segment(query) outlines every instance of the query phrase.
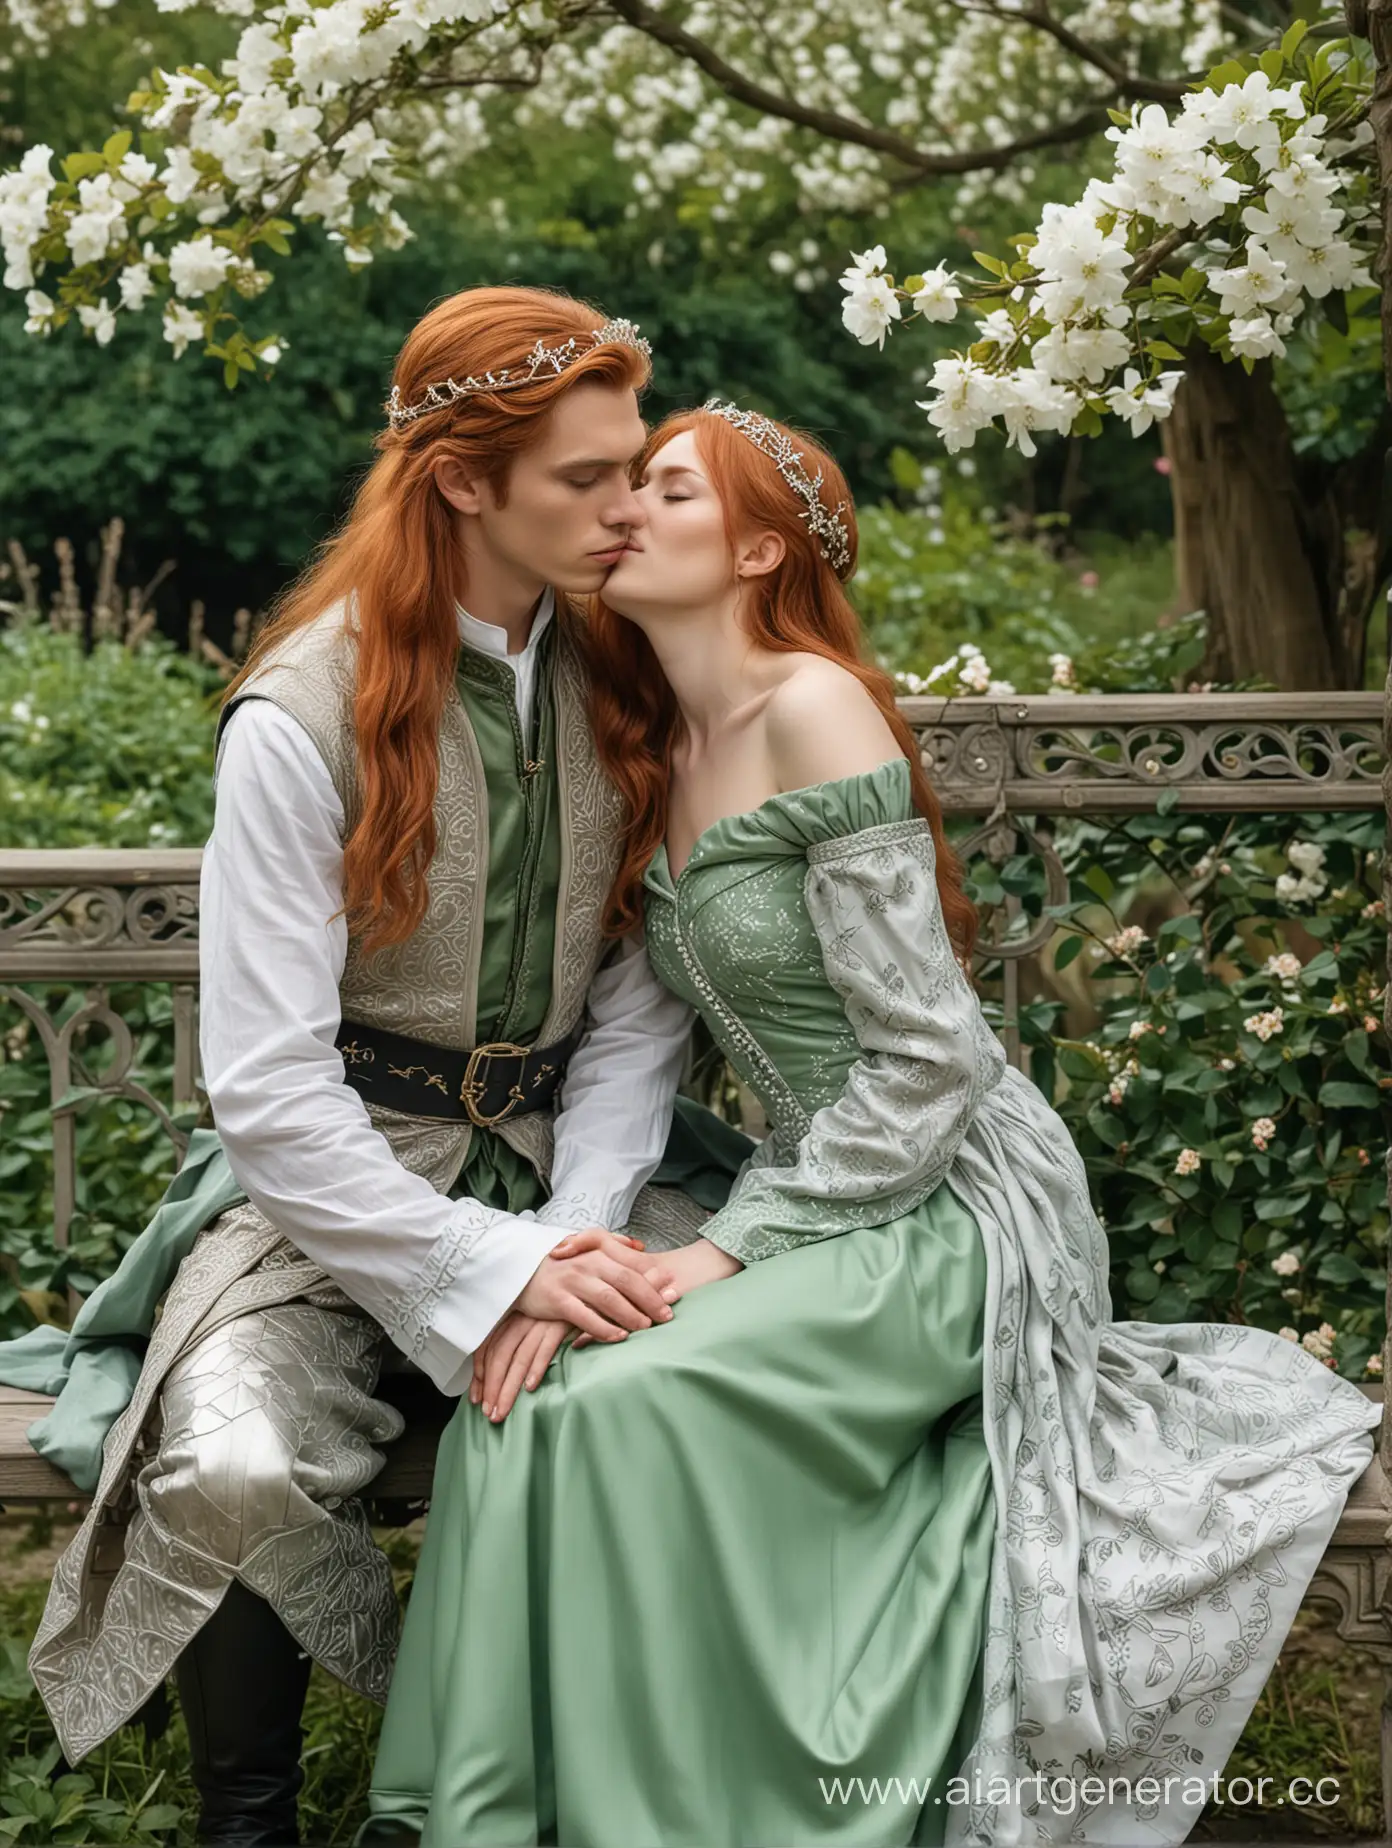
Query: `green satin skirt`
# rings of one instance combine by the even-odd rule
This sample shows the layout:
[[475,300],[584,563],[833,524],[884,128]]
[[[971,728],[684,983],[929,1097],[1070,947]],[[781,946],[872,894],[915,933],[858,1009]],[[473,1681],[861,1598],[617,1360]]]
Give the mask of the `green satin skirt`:
[[944,1185],[915,1212],[885,1227],[833,1236],[691,1292],[671,1320],[616,1345],[562,1350],[542,1382],[496,1427],[465,1399],[441,1440],[429,1517],[381,1738],[362,1843],[421,1837],[421,1848],[489,1848],[551,1840],[570,1848],[797,1848],[802,1844],[939,1844],[949,1811],[943,1789],[974,1741],[995,1513],[981,1417],[986,1260],[975,1220]]

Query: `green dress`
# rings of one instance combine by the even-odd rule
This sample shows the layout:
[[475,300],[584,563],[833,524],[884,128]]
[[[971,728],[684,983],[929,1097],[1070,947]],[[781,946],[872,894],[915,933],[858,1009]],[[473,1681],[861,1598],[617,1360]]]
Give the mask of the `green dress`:
[[1263,1688],[1372,1444],[1380,1408],[1294,1343],[1247,1325],[1112,1320],[1106,1243],[1068,1130],[1036,1088],[1007,1064],[947,940],[931,839],[901,758],[864,775],[780,795],[703,833],[675,885],[660,850],[646,876],[648,949],[661,978],[696,1005],[773,1125],[704,1231],[747,1268],[682,1299],[673,1321],[612,1346],[569,1351],[496,1428],[465,1403],[442,1441],[428,1531],[388,1706],[370,1806],[436,1848],[557,1841],[573,1848],[779,1848],[817,1842],[993,1848],[1171,1848],[1187,1839]]
[[[942,1842],[947,1811],[923,1787],[946,1782],[974,1738],[995,1514],[981,1409],[987,1261],[974,1215],[943,1185],[905,1208],[850,1151],[825,1188],[782,1186],[780,1159],[849,1088],[865,1037],[831,980],[805,897],[809,845],[908,819],[908,777],[895,767],[780,798],[707,830],[675,888],[661,850],[647,875],[647,941],[658,975],[700,1009],[775,1126],[707,1233],[747,1267],[682,1299],[673,1320],[615,1346],[565,1350],[498,1427],[465,1401],[442,1438],[426,1534],[381,1739],[364,1842],[391,1838],[391,1819],[435,1848],[557,1840],[571,1848],[736,1848],[745,1844]],[[849,1781],[879,1776],[887,1787],[870,1799]],[[992,1040],[973,1051],[993,1071],[999,1058]]]

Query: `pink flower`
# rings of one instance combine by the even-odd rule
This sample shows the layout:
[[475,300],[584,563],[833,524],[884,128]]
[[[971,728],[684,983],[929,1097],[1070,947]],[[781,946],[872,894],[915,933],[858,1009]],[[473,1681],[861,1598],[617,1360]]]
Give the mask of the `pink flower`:
[[1170,476],[1172,466],[1169,458],[1163,455],[1154,459],[1153,466],[1154,470],[1163,476]]
[[1078,582],[1083,589],[1095,589],[1099,586],[1100,578],[1096,571],[1090,570],[1081,573]]

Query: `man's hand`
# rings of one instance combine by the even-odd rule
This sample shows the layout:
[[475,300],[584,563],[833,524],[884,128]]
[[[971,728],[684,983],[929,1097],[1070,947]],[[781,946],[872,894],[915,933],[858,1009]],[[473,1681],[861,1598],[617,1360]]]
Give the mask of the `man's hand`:
[[481,1405],[485,1416],[493,1422],[500,1422],[510,1410],[524,1381],[529,1391],[534,1391],[565,1338],[575,1331],[564,1322],[539,1320],[514,1310],[505,1316],[474,1353],[474,1372],[468,1395],[472,1404]]

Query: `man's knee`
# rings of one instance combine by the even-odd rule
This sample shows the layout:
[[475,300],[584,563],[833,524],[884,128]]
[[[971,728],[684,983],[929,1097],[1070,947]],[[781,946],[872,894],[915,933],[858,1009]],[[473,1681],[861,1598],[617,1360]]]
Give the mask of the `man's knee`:
[[271,1533],[301,1523],[309,1511],[295,1478],[298,1445],[265,1406],[244,1407],[227,1416],[201,1418],[165,1432],[151,1462],[140,1475],[140,1498],[148,1514],[172,1535],[230,1568],[238,1568]]

